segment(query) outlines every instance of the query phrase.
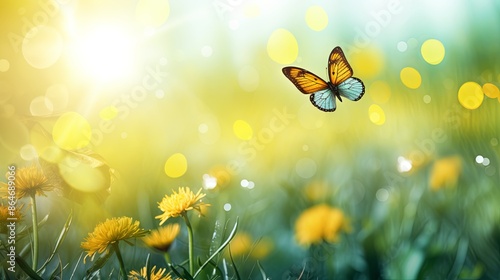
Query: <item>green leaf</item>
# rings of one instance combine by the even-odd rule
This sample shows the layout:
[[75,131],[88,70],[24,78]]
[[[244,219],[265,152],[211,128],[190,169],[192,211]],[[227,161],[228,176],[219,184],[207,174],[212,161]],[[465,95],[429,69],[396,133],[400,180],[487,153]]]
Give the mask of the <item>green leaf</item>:
[[[98,206],[102,204],[110,194],[109,187],[116,177],[115,170],[108,165],[103,158],[89,149],[80,149],[76,151],[60,150],[63,152],[65,157],[73,162],[92,169],[95,172],[100,175],[101,181],[100,185],[95,186],[98,190],[91,192],[83,192],[71,187],[63,176],[62,177],[61,165],[57,163],[52,163],[41,158],[38,160],[44,173],[49,179],[49,183],[58,187],[62,196],[79,204],[90,203],[94,204]],[[51,139],[52,137],[50,133],[44,131],[47,138]]]
[[220,221],[218,220],[215,221],[214,230],[212,236],[209,252],[209,254],[213,254],[220,245],[222,243],[223,233],[223,229]]
[[[219,219],[218,218],[215,223],[214,230],[212,236],[209,252],[209,255],[211,255],[220,247],[223,242],[223,238],[226,232],[227,226],[227,221],[223,228],[221,221],[220,223]],[[217,272],[216,270],[217,266],[215,266],[212,272],[212,276],[216,274]],[[218,263],[220,259],[220,254],[214,261],[216,262],[214,263]],[[201,266],[202,264],[200,261],[199,265]]]
[[237,230],[238,223],[238,219],[237,219],[229,236],[223,244],[214,252],[196,272],[193,277],[196,278],[198,275],[211,260],[226,247],[235,235]]
[[38,280],[44,280],[29,266],[31,265],[27,264],[25,260],[19,256],[16,256],[16,262],[19,266],[27,275],[33,279]]

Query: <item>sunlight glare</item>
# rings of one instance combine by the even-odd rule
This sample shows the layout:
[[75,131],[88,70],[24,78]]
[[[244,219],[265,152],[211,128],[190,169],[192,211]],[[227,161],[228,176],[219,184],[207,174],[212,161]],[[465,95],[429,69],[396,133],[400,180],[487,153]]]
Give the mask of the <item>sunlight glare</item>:
[[80,37],[82,39],[77,42],[77,56],[80,64],[86,74],[97,80],[102,82],[128,78],[133,72],[134,67],[135,45],[134,39],[125,30],[115,27],[109,26],[107,27],[101,27],[98,29],[94,29]]

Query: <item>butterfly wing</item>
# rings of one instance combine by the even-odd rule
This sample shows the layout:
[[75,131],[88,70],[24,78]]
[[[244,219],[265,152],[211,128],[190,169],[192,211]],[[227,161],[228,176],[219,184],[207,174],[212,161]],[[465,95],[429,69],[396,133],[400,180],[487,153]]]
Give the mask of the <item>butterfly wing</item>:
[[329,87],[326,81],[314,74],[304,69],[296,67],[284,67],[282,70],[284,74],[302,93],[307,94],[312,94],[329,88]]
[[336,104],[335,97],[327,82],[321,78],[314,74],[304,69],[296,67],[286,67],[282,69],[284,74],[303,94],[310,94],[310,100],[313,105],[319,109],[323,111],[332,112],[336,110]]
[[319,109],[326,112],[332,112],[336,110],[336,99],[334,94],[330,88],[326,88],[328,89],[321,90],[317,92],[316,92],[310,96],[310,100],[313,105]]
[[364,85],[360,79],[354,77],[350,77],[339,85],[337,87],[338,91],[341,96],[345,97],[350,100],[355,101],[359,100],[364,95],[365,89]]
[[332,51],[329,57],[328,68],[329,76],[330,80],[333,85],[339,85],[345,81],[353,75],[353,71],[346,59],[344,54],[341,48],[337,46]]

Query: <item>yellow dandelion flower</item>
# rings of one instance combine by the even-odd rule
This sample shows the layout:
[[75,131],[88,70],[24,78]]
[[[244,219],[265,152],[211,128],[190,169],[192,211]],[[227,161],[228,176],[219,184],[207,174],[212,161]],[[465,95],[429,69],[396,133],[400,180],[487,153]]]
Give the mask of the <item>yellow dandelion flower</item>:
[[[249,256],[255,259],[262,259],[268,255],[273,248],[273,244],[271,240],[267,238],[262,238],[255,241],[250,234],[240,231],[235,235],[231,241],[230,245],[231,257],[245,256]],[[226,255],[229,256],[229,252],[227,251]]]
[[[31,197],[37,195],[41,195],[46,196],[45,192],[54,190],[54,186],[48,182],[48,178],[44,174],[41,168],[35,165],[32,165],[27,167],[22,167],[17,170],[15,176],[16,198]],[[2,188],[2,197],[6,197],[6,188]],[[4,182],[2,185],[7,186]]]
[[351,230],[350,224],[342,211],[336,208],[333,208],[325,204],[320,204],[305,210],[296,220],[295,227],[296,238],[299,244],[304,245],[318,244],[323,241],[332,242],[337,242],[339,239],[339,235],[341,231],[348,232]]
[[201,207],[211,205],[201,202],[201,199],[207,195],[201,193],[201,189],[195,194],[191,191],[189,187],[180,187],[177,193],[174,190],[172,195],[167,195],[158,203],[158,207],[163,213],[155,217],[156,219],[160,219],[160,226],[168,219],[172,217],[177,217],[182,215],[186,212],[193,209],[197,211],[201,214]]
[[255,259],[262,259],[269,255],[269,253],[273,250],[274,246],[273,241],[269,238],[263,238],[259,240],[258,241],[253,249],[251,250],[250,255]]
[[250,251],[252,243],[252,239],[250,235],[244,232],[238,232],[233,238],[230,243],[230,247],[231,255],[234,257],[242,256],[246,255]]
[[305,187],[304,192],[306,197],[311,201],[319,201],[323,199],[328,196],[328,195],[331,191],[332,188],[325,182],[321,181],[313,181]]
[[462,162],[460,157],[456,156],[451,157],[443,158],[435,162],[433,166],[430,174],[429,185],[432,191],[436,191],[444,187],[452,187],[456,185],[459,176],[461,172],[462,166]]
[[140,272],[134,271],[135,270],[130,271],[129,276],[128,274],[128,279],[133,280],[144,280],[148,279],[153,280],[173,280],[173,279],[170,275],[170,273],[165,274],[166,270],[165,268],[161,268],[156,271],[156,266],[153,266],[150,272],[149,276],[148,276],[146,267],[141,268]]
[[162,252],[167,252],[180,231],[180,225],[176,223],[175,224],[171,224],[152,231],[142,239],[146,245]]
[[121,217],[117,218],[107,219],[106,221],[99,224],[95,227],[93,232],[88,234],[88,236],[81,244],[82,248],[88,252],[84,259],[84,263],[87,257],[91,257],[92,260],[96,253],[102,253],[108,249],[108,246],[120,241],[142,236],[147,232],[139,227],[139,221],[133,221],[133,219],[129,217]]

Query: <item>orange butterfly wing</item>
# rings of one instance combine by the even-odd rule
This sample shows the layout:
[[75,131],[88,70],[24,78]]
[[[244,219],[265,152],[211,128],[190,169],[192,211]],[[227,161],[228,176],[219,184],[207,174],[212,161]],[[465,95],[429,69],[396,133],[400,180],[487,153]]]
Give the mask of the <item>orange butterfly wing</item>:
[[309,94],[317,92],[321,90],[327,89],[329,87],[326,81],[314,74],[304,69],[296,67],[284,67],[282,70],[284,74],[301,92],[305,94]]
[[333,85],[338,85],[345,81],[353,75],[353,71],[346,59],[344,54],[341,48],[337,46],[332,51],[330,55],[328,65],[328,69],[330,80]]

